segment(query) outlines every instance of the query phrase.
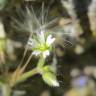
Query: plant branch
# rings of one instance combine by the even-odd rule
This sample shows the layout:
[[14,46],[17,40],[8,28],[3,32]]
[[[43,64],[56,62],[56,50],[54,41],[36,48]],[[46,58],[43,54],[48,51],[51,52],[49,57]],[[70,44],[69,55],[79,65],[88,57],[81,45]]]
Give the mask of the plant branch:
[[16,84],[21,82],[24,81],[30,77],[31,77],[36,74],[38,74],[38,72],[37,68],[35,68],[31,70],[22,74],[20,78],[16,81]]

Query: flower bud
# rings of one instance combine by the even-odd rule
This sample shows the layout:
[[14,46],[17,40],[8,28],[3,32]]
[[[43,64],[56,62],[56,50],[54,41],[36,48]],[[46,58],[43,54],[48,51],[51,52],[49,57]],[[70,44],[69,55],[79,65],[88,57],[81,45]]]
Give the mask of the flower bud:
[[59,83],[58,82],[55,74],[51,72],[46,72],[42,74],[42,79],[43,77],[44,82],[50,86],[58,87],[59,85]]

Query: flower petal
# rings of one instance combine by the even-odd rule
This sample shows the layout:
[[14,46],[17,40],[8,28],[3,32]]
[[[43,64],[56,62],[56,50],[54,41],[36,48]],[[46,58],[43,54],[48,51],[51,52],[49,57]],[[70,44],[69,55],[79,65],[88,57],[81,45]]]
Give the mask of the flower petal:
[[28,45],[32,47],[36,47],[38,44],[38,42],[34,39],[30,38],[28,41]]
[[42,43],[44,44],[45,42],[45,38],[43,30],[42,29],[39,35],[39,37],[40,41],[39,39],[40,43]]
[[50,55],[50,54],[49,50],[47,50],[43,52],[43,57],[45,58]]
[[52,38],[52,35],[49,35],[47,38],[46,43],[49,47],[55,40],[55,38]]
[[36,50],[32,52],[32,54],[38,56],[41,52],[42,51]]

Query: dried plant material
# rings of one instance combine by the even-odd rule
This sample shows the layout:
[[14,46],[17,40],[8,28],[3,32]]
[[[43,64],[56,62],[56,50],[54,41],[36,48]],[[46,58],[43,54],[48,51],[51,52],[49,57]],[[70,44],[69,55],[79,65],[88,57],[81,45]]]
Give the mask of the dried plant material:
[[2,21],[0,19],[0,63],[5,63],[5,54],[6,42],[6,37],[4,27]]
[[88,15],[90,23],[91,30],[94,37],[95,36],[96,38],[96,0],[92,0],[91,3],[88,8]]
[[72,25],[74,26],[75,30],[75,34],[77,34],[81,35],[83,32],[83,31],[80,24],[79,25],[79,20],[77,18],[76,12],[75,12],[73,0],[61,0],[61,2],[64,8],[66,8],[66,9],[70,16],[72,20]]
[[4,27],[2,21],[0,19],[0,38],[5,38],[6,37]]
[[16,61],[16,57],[14,53],[14,45],[16,45],[16,43],[13,43],[12,40],[8,39],[6,41],[6,46],[7,50],[6,51],[9,59],[14,61],[15,59]]
[[5,54],[2,52],[0,52],[0,64],[4,63],[3,64],[5,63]]

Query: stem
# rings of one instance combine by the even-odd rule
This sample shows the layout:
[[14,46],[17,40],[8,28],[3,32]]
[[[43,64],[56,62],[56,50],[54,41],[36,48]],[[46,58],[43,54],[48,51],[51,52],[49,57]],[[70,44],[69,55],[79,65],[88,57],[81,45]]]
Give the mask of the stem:
[[31,54],[23,67],[20,69],[20,70],[22,74],[29,63],[32,57],[32,52]]
[[[16,82],[14,83],[16,84],[18,80],[19,79],[16,80],[16,77],[17,79],[20,74],[22,77],[21,73],[22,75],[25,69],[29,63],[32,57],[32,54],[31,54],[25,64],[22,68],[20,68],[21,66],[22,65],[18,66],[18,67],[13,74],[13,78],[14,78]],[[12,87],[14,85],[13,83]],[[14,76],[15,74],[15,78]],[[26,73],[27,73],[27,72],[26,71]],[[24,72],[24,74],[25,74],[25,73]],[[20,78],[21,78],[21,77],[20,76]],[[13,79],[13,81],[14,81],[14,80]]]
[[8,86],[10,85],[4,84],[2,87],[2,96],[11,96],[11,87]]
[[38,73],[38,72],[37,68],[35,68],[31,70],[27,72],[26,72],[23,74],[21,76],[16,82],[17,83],[21,82],[36,74]]
[[[22,57],[20,64],[21,66],[23,62],[28,50],[28,44],[27,44],[24,51],[23,55],[23,59]],[[30,37],[31,39],[32,34],[33,33],[31,33],[28,39],[29,42]]]
[[45,62],[45,58],[42,57],[44,56],[41,56],[38,62],[37,67],[42,68],[43,67]]
[[23,72],[30,60],[32,56],[31,54],[30,56],[26,63],[20,71],[22,71],[20,72],[24,74],[20,74],[22,75],[16,80],[15,84],[19,83],[24,81],[30,77],[38,73],[42,73],[42,67],[44,66],[45,60],[43,57],[44,56],[41,56],[38,62],[37,67],[27,72],[23,73]]

